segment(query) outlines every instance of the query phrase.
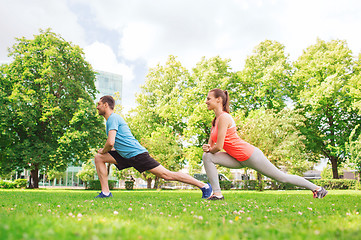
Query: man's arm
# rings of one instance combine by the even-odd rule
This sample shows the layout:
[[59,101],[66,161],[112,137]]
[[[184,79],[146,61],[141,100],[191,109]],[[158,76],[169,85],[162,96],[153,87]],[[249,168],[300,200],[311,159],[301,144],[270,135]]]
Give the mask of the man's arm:
[[105,144],[104,148],[100,149],[99,149],[98,153],[103,154],[107,153],[111,150],[112,150],[113,147],[115,143],[116,130],[110,130],[108,133],[108,138]]

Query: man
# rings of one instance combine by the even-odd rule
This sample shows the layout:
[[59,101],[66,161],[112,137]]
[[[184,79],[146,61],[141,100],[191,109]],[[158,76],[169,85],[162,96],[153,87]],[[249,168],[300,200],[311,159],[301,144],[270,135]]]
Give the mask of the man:
[[115,100],[110,96],[103,96],[98,103],[97,108],[99,115],[102,115],[106,120],[106,130],[108,138],[103,148],[99,149],[95,157],[95,162],[96,168],[101,185],[101,193],[95,198],[100,198],[113,197],[109,190],[106,163],[114,164],[120,170],[131,167],[133,167],[141,173],[145,171],[148,171],[157,176],[166,180],[173,180],[194,185],[198,187],[202,190],[202,198],[208,198],[212,193],[212,189],[210,185],[199,181],[188,175],[180,172],[173,172],[166,169],[150,156],[147,150],[135,139],[126,123],[122,117],[114,112]]

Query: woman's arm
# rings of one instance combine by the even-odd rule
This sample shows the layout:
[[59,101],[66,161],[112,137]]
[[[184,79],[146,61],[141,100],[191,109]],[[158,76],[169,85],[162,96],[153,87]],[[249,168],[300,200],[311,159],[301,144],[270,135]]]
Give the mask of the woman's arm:
[[211,146],[209,152],[214,153],[215,153],[223,149],[224,142],[226,134],[227,129],[230,124],[230,121],[229,116],[228,118],[226,114],[223,114],[223,115],[219,117],[218,124],[217,123],[218,130],[217,137],[217,141],[215,145]]

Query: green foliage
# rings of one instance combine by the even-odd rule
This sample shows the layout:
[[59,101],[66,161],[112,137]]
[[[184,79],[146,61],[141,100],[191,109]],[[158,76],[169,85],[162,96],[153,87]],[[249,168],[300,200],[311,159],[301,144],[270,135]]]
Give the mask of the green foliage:
[[121,170],[120,170],[113,165],[112,168],[112,175],[118,179],[119,180],[124,180],[131,179],[132,176],[134,178],[141,177],[141,175],[138,171],[133,168],[128,168]]
[[14,184],[16,184],[16,187],[19,188],[26,188],[27,186],[28,180],[26,179],[16,179],[15,181],[14,179]]
[[[299,108],[303,108],[306,126],[302,131],[306,138],[307,148],[326,157],[330,160],[332,166],[334,178],[338,178],[338,174],[337,170],[338,166],[346,160],[346,152],[345,145],[353,129],[361,123],[361,117],[358,113],[357,109],[353,108],[354,98],[352,91],[350,95],[349,87],[351,79],[359,71],[355,67],[355,61],[352,56],[352,54],[345,41],[335,40],[327,42],[318,39],[317,43],[307,48],[304,52],[294,64],[296,68],[293,79],[297,86],[296,93],[293,98]],[[359,129],[356,134],[359,135],[360,131]]]
[[321,178],[324,179],[332,179],[332,171],[331,167],[325,166],[327,167],[324,167],[321,173]]
[[232,181],[222,180],[223,181],[219,181],[220,186],[222,190],[230,190],[232,186]]
[[125,189],[129,190],[133,190],[134,185],[134,181],[125,181]]
[[0,188],[9,189],[15,188],[17,187],[16,183],[15,183],[12,181],[5,180],[1,181],[0,179]]
[[299,129],[303,125],[304,117],[297,112],[288,109],[284,109],[277,113],[273,110],[261,110],[250,111],[248,118],[244,118],[244,114],[237,112],[235,114],[235,120],[238,127],[239,134],[244,140],[261,149],[270,161],[277,166],[283,166],[292,174],[303,175],[304,172],[310,169],[312,165],[311,162],[317,159],[306,147],[303,142],[304,138]]
[[356,129],[358,129],[360,125],[357,125],[353,131],[351,133],[348,140],[345,144],[346,146],[346,150],[349,166],[361,173],[361,134],[360,134],[357,136],[355,136],[356,132]]
[[48,171],[47,174],[48,179],[51,180],[63,178],[65,177],[65,172],[63,171],[59,171],[52,169]]
[[96,173],[95,166],[92,161],[91,159],[84,163],[82,165],[82,169],[77,173],[77,177],[81,179],[82,181],[86,183],[92,180],[94,180],[94,177]]
[[349,189],[354,190],[359,189],[360,185],[358,181],[357,180],[349,179],[315,179],[317,180],[312,180],[313,183],[319,186],[321,186],[327,189]]
[[[99,180],[89,180],[87,183],[86,189],[91,190],[101,190],[101,185]],[[115,186],[117,182],[116,180],[108,180],[109,189],[111,190],[114,189]]]
[[95,83],[95,74],[88,62],[84,61],[84,53],[79,47],[68,42],[49,30],[40,30],[40,35],[34,35],[34,39],[19,38],[10,51],[9,55],[13,60],[10,64],[1,67],[1,89],[0,98],[3,117],[1,127],[2,132],[0,146],[1,153],[0,164],[1,171],[8,169],[30,169],[35,177],[40,169],[51,169],[64,170],[69,162],[75,164],[89,159],[90,149],[99,147],[99,137],[103,137],[100,132],[104,134],[102,119],[97,115],[93,101],[96,92]]
[[228,88],[231,92],[232,106],[234,110],[240,109],[247,115],[250,111],[262,108],[267,109],[272,109],[278,111],[283,109],[286,105],[286,100],[291,97],[293,90],[293,85],[291,77],[291,64],[289,59],[289,55],[284,52],[285,46],[276,41],[265,40],[255,47],[252,54],[246,59],[244,69],[236,74],[232,79],[232,81]]

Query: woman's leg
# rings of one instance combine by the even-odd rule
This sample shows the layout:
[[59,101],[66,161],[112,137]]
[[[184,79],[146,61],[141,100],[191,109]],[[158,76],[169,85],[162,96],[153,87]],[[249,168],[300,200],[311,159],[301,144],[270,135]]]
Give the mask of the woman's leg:
[[214,154],[210,153],[204,153],[202,158],[204,163],[204,165],[206,172],[214,193],[216,194],[214,195],[221,195],[221,190],[220,188],[218,174],[217,169],[215,165],[216,164],[229,168],[242,168],[242,164],[238,161],[225,152],[218,152]]
[[240,163],[245,167],[248,167],[253,169],[261,173],[266,176],[274,179],[280,182],[285,183],[289,183],[298,186],[306,188],[312,191],[317,190],[315,189],[320,188],[316,185],[299,176],[295,175],[290,175],[285,173],[281,171],[270,162],[258,148],[255,148],[255,150],[251,157],[247,160]]

